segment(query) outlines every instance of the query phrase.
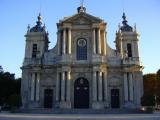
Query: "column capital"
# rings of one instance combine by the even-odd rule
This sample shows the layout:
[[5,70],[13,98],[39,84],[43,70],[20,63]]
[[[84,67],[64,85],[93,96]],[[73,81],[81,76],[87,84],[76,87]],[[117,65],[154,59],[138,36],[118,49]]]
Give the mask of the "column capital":
[[72,28],[72,24],[70,23],[64,23],[62,28],[64,29],[69,28],[71,29]]
[[69,66],[62,66],[62,69],[61,67],[62,72],[69,72],[70,71],[71,73],[71,67]]
[[101,71],[101,70],[100,66],[93,66],[93,71],[97,72],[95,71]]
[[99,23],[93,23],[92,26],[92,28],[99,28],[100,27]]

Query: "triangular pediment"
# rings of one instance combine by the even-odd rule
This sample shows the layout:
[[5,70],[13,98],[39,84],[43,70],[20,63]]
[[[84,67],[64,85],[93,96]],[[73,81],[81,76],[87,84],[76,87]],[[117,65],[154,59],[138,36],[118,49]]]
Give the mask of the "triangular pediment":
[[102,19],[101,19],[97,17],[95,17],[86,13],[79,13],[81,14],[76,14],[70,17],[66,18],[60,22],[66,23],[81,24],[87,24],[98,23],[102,22]]

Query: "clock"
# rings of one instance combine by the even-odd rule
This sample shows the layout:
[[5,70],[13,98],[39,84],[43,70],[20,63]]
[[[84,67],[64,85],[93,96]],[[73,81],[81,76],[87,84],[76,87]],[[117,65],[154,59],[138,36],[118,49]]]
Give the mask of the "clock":
[[82,38],[78,40],[78,46],[81,47],[85,47],[86,45],[86,40]]

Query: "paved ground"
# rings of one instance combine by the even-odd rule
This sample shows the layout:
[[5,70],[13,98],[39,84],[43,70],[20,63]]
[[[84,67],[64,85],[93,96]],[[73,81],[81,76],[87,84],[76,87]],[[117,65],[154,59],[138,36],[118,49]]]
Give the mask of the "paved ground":
[[160,120],[160,113],[148,114],[106,114],[108,115],[102,114],[96,114],[92,115],[86,114],[85,115],[81,114],[75,115],[77,114],[70,114],[72,115],[68,114],[21,114],[17,113],[19,114],[7,113],[0,113],[0,120]]

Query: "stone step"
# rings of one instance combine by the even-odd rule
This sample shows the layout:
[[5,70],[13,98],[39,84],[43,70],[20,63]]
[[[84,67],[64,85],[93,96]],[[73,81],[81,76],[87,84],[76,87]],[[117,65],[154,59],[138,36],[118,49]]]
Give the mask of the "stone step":
[[25,113],[33,113],[48,114],[129,114],[136,113],[140,113],[140,111],[135,109],[99,109],[101,110],[95,109],[47,109],[41,108],[37,108],[35,109],[21,109],[16,111],[16,112]]

